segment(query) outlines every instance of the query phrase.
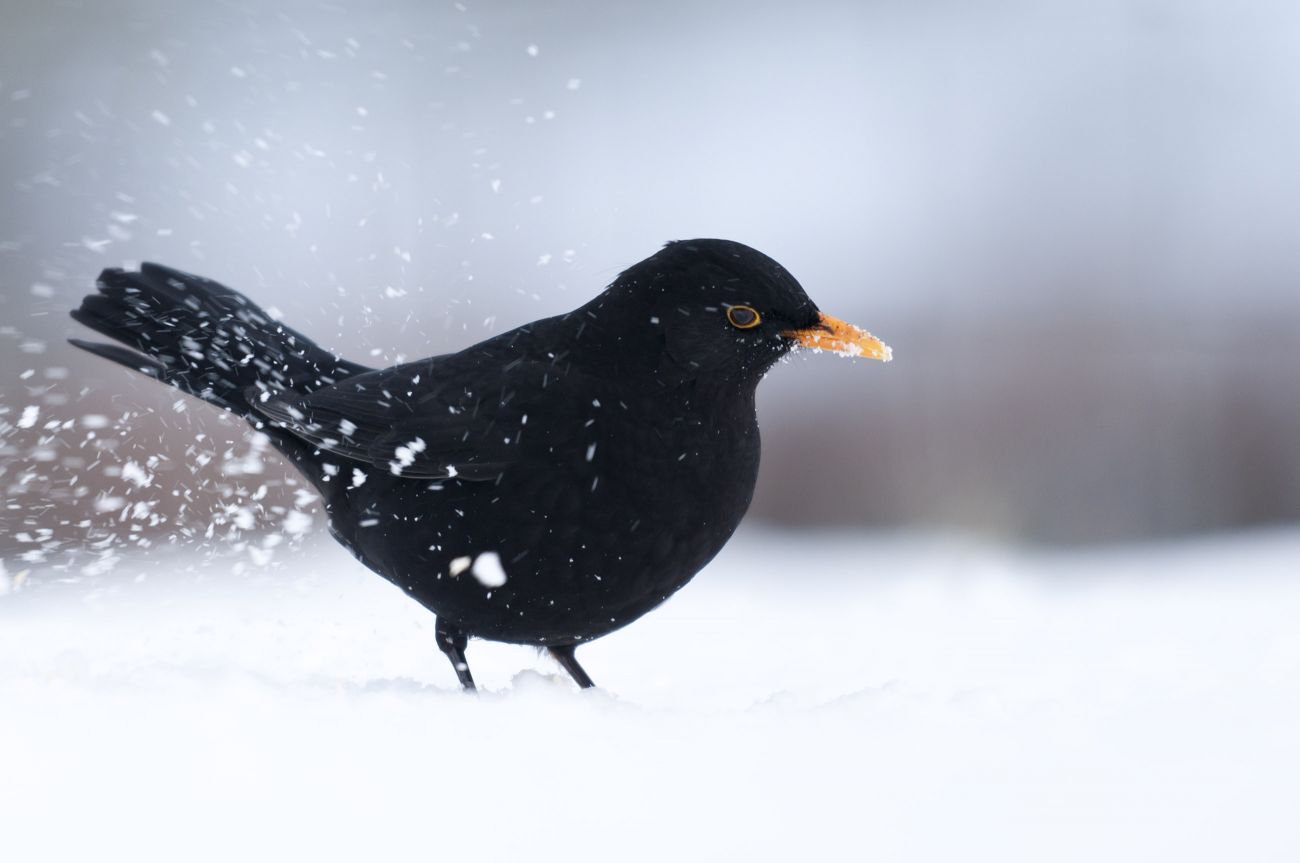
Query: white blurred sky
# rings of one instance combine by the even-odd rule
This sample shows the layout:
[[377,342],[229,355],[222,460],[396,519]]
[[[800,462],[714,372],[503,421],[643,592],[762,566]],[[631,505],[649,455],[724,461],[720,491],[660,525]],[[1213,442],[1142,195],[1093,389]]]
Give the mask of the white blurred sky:
[[[1135,303],[1275,304],[1300,268],[1299,7],[1286,3],[1104,2],[740,4],[469,3],[281,4],[279,13],[257,4],[17,4],[7,15],[0,110],[6,114],[4,175],[22,191],[7,207],[6,240],[23,237],[45,262],[89,271],[104,260],[165,257],[248,286],[260,272],[288,306],[300,280],[305,306],[330,272],[362,292],[381,284],[434,290],[435,302],[518,288],[542,293],[546,312],[571,304],[554,286],[560,280],[583,296],[666,239],[703,235],[737,237],[782,258],[825,306],[890,318],[935,306],[984,309],[997,302],[1021,311]],[[106,238],[110,210],[137,214],[130,239],[108,245],[103,258],[63,243]],[[577,249],[578,274],[533,271],[539,256]],[[387,319],[427,312],[430,297],[383,304]]]

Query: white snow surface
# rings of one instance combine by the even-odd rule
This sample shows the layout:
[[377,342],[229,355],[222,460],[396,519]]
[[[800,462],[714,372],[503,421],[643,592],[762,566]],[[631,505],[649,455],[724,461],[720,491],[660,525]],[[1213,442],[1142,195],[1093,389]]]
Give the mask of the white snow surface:
[[1300,625],[1300,532],[1279,532],[1101,552],[1032,552],[922,536],[892,539],[796,535],[751,528],[670,603],[628,628],[578,650],[601,690],[579,692],[546,657],[529,648],[472,641],[468,657],[483,690],[476,698],[457,691],[451,665],[434,649],[433,616],[330,544],[313,545],[260,569],[218,560],[186,567],[183,548],[163,559],[123,560],[112,573],[74,583],[38,571],[0,598],[0,845],[7,860],[944,860],[1105,861],[1300,860]]

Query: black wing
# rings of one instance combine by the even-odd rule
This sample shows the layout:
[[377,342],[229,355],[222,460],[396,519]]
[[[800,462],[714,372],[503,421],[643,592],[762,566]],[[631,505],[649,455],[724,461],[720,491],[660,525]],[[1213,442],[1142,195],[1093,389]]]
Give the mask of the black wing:
[[542,408],[538,401],[555,397],[562,376],[553,363],[470,352],[446,357],[439,357],[358,375],[310,394],[249,392],[248,398],[257,412],[322,451],[406,478],[493,480],[522,457],[522,444],[528,433],[528,411]]

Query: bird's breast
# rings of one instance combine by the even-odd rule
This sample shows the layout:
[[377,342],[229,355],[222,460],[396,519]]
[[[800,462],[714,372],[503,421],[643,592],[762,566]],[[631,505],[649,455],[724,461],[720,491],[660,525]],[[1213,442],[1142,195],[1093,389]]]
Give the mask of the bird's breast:
[[[500,639],[548,643],[571,637],[585,639],[617,628],[663,601],[686,582],[720,550],[742,519],[752,496],[759,462],[759,435],[753,413],[670,410],[638,411],[629,406],[598,413],[530,419],[519,456],[495,481],[393,482],[373,490],[362,558],[439,613],[459,622],[470,632]],[[473,561],[490,552],[501,565],[505,580],[488,584],[476,580]],[[384,511],[421,513],[418,520],[387,520]]]

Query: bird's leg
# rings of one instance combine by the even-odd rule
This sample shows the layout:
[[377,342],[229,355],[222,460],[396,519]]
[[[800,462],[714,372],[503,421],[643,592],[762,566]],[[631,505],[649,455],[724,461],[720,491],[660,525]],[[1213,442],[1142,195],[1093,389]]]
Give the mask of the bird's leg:
[[471,692],[476,689],[467,661],[465,653],[467,638],[463,631],[441,618],[437,618],[435,630],[435,635],[439,649],[446,655],[454,667],[459,681],[464,690]]
[[570,675],[581,688],[591,688],[596,686],[576,659],[575,653],[576,645],[549,646],[548,651]]

